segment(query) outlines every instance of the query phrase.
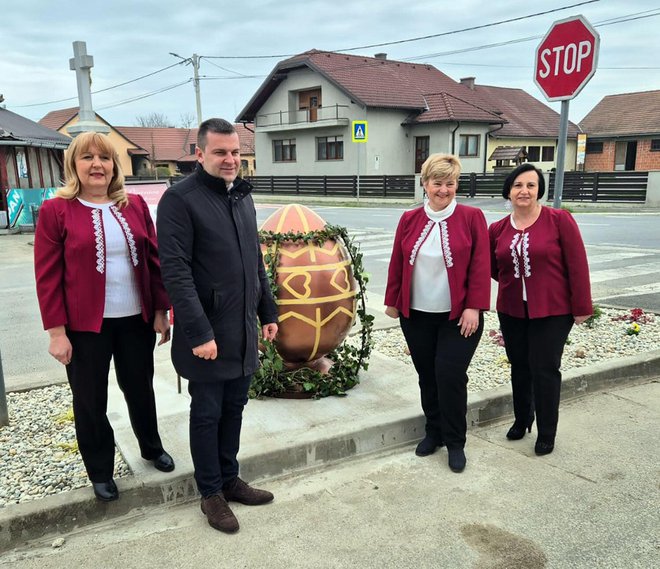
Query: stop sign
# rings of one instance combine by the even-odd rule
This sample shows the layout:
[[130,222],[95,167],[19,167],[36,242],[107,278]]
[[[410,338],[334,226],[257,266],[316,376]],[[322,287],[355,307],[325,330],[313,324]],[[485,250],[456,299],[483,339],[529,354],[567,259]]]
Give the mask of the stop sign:
[[549,101],[569,100],[575,97],[596,72],[600,38],[598,34],[584,17],[580,15],[555,22],[543,39],[536,51],[534,81]]

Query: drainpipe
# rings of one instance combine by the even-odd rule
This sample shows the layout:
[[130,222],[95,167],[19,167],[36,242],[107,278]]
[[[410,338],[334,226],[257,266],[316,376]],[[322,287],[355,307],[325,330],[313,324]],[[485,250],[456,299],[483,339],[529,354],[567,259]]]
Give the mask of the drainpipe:
[[[498,127],[492,130],[489,130],[486,134],[486,151],[487,149],[487,144],[489,136],[493,133],[503,128],[505,123],[501,123]],[[487,169],[487,154],[485,151],[484,156],[484,165],[483,172],[486,173]]]
[[456,127],[451,131],[451,154],[455,154],[455,133],[458,129],[460,126],[460,121],[457,121]]

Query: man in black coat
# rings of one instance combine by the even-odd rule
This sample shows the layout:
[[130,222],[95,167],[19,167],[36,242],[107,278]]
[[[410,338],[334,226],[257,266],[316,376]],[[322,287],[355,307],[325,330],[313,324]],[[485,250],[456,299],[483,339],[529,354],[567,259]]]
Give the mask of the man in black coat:
[[258,367],[258,318],[263,338],[273,340],[277,332],[277,310],[265,271],[257,233],[256,216],[249,183],[237,177],[240,165],[240,141],[233,124],[221,119],[208,119],[199,126],[196,153],[198,163],[194,173],[165,192],[158,206],[157,223],[161,273],[175,313],[172,358],[177,373],[189,380],[188,388],[191,398],[190,423],[190,442],[196,482],[202,497],[201,507],[212,527],[224,532],[236,532],[240,527],[227,501],[256,505],[272,501],[273,495],[269,492],[252,488],[238,477],[239,469],[237,458],[243,412],[252,375]]

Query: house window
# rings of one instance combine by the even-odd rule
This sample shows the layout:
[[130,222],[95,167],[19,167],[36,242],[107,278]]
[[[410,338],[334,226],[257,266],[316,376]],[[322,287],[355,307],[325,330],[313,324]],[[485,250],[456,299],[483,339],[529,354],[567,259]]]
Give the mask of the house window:
[[650,150],[653,151],[660,151],[660,139],[652,139],[651,142]]
[[282,140],[273,140],[273,150],[274,162],[285,162],[296,161],[296,139],[284,139]]
[[330,136],[328,137],[317,137],[317,160],[343,160],[343,136]]
[[540,155],[541,147],[539,146],[530,146],[528,147],[527,148],[527,158],[529,162],[539,162],[540,160]]
[[554,160],[554,150],[555,150],[554,146],[543,146],[542,149],[542,161],[547,162],[553,162]]
[[588,154],[599,154],[603,153],[603,142],[591,142],[587,141],[585,151]]
[[415,173],[421,172],[421,168],[423,164],[429,156],[430,140],[430,136],[423,136],[421,137],[415,137]]
[[474,157],[478,156],[479,148],[479,135],[460,135],[459,150],[459,155],[461,156]]
[[190,148],[189,153],[191,154],[195,154],[196,144],[194,143],[190,143],[189,148]]

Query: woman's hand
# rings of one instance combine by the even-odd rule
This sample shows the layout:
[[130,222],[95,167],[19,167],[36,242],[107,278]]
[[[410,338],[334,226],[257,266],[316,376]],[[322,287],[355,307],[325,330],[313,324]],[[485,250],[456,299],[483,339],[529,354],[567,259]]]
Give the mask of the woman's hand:
[[466,308],[463,312],[458,322],[458,326],[461,328],[460,333],[463,336],[467,338],[477,331],[479,324],[479,309],[474,309]]
[[391,306],[387,306],[385,310],[385,314],[390,317],[395,319],[400,317],[399,316],[399,312],[396,308]]
[[66,334],[64,326],[61,326],[47,330],[50,337],[49,350],[49,354],[53,356],[58,361],[64,365],[68,365],[71,361],[72,355],[72,346],[69,339]]
[[581,316],[574,316],[574,320],[576,325],[579,325],[583,323],[590,318],[591,315],[585,315]]
[[160,339],[158,343],[158,346],[162,345],[166,343],[170,340],[170,325],[169,320],[167,316],[167,311],[163,310],[156,310],[154,318],[154,331],[160,335]]

